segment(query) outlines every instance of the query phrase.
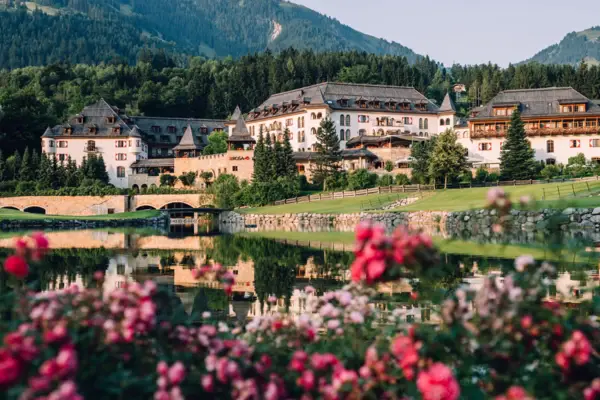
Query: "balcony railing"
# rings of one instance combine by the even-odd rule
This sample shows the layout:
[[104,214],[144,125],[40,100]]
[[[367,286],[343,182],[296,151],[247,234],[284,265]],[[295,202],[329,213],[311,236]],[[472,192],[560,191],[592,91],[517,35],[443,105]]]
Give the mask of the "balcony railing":
[[[525,129],[527,136],[542,136],[565,135],[581,135],[600,134],[600,129],[597,127],[578,127],[576,128],[547,128],[529,129]],[[505,137],[506,133],[506,130],[477,130],[471,133],[471,138],[475,139],[478,138],[498,138]]]
[[100,152],[100,150],[97,146],[93,145],[86,145],[84,149],[85,152],[88,153],[96,153]]

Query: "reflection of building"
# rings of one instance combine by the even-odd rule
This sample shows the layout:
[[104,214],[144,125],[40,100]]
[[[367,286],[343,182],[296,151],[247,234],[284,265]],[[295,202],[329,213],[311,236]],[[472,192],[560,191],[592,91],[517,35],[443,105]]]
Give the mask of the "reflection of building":
[[472,111],[467,136],[463,131],[459,137],[459,142],[468,149],[470,157],[477,158],[479,166],[498,167],[500,154],[510,122],[511,116],[515,109],[520,110],[525,126],[525,130],[535,154],[536,159],[551,164],[568,162],[568,158],[583,152],[587,159],[600,163],[600,133],[599,129],[600,107],[571,87],[537,89],[509,90],[501,92],[486,105]]

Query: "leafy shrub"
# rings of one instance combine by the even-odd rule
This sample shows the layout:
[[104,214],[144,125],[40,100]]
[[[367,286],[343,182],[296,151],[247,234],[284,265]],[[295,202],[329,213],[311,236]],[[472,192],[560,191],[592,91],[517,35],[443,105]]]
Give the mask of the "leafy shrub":
[[[198,175],[198,174],[199,173],[190,171],[190,172],[185,173],[181,174],[178,178],[179,180],[184,186],[189,187],[193,186]],[[169,185],[167,186],[171,186],[173,185]]]
[[490,172],[488,176],[488,182],[495,182],[499,181],[499,174],[496,172]]
[[363,189],[372,188],[376,186],[377,182],[377,174],[371,173],[365,169],[359,169],[349,174],[348,178],[348,182],[347,186],[348,190],[359,190]]
[[392,175],[388,174],[387,174],[379,177],[378,182],[378,186],[390,186],[394,184],[394,178]]
[[163,186],[173,187],[176,183],[178,179],[176,176],[169,174],[164,174],[160,176],[160,185]]
[[411,181],[406,174],[397,174],[395,177],[395,184],[398,185],[410,185],[411,183]]
[[540,173],[541,176],[545,179],[549,180],[561,175],[561,171],[562,172],[560,167],[556,165],[549,164],[544,167],[544,168]]
[[394,163],[392,161],[388,160],[385,163],[385,169],[387,172],[391,172],[394,168]]
[[474,181],[478,183],[484,183],[489,181],[489,176],[490,174],[487,169],[483,167],[479,167],[476,171]]
[[340,191],[346,189],[348,186],[348,174],[345,172],[340,172],[326,178],[323,184],[324,190],[329,191]]

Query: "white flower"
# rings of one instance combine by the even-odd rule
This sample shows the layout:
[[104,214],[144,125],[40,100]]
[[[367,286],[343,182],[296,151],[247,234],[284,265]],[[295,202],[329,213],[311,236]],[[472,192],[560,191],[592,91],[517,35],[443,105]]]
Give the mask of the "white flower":
[[515,261],[515,269],[519,272],[523,272],[528,265],[531,265],[535,264],[535,259],[530,255],[523,255],[518,257]]

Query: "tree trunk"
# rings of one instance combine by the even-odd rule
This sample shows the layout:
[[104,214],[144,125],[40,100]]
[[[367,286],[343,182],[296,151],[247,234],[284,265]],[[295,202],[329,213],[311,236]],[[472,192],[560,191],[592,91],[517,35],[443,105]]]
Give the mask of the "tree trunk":
[[449,175],[445,174],[444,179],[444,189],[447,189],[447,184],[448,176]]

